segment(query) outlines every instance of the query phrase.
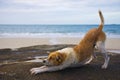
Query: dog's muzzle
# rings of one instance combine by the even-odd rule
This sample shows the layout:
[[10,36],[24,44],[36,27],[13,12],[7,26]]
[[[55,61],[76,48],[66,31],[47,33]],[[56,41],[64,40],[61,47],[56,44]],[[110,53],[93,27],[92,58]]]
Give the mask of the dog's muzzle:
[[42,63],[46,63],[46,60],[43,60]]
[[43,64],[47,66],[50,65],[47,59],[44,59],[42,62]]

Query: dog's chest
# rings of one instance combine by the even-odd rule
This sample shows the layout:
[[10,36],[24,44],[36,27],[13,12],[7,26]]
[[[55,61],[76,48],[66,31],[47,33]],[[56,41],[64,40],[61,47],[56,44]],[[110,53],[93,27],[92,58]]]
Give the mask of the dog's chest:
[[72,49],[74,48],[65,48],[63,49],[58,51],[58,52],[63,53],[65,53],[67,56],[66,60],[63,62],[66,64],[71,64],[79,62],[78,61],[74,50]]

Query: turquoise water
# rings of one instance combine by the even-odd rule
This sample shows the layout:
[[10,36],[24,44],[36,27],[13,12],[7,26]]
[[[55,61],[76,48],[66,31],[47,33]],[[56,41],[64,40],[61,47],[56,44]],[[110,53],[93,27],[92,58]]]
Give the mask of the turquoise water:
[[[92,28],[98,27],[98,25],[0,25],[0,35],[1,39],[3,37],[83,37],[88,30]],[[108,37],[116,38],[120,38],[120,25],[105,25],[103,31],[105,31]]]

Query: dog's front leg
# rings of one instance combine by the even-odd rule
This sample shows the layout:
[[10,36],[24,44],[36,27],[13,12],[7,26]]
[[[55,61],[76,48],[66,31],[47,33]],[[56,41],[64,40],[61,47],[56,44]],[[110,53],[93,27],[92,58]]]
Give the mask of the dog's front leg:
[[30,69],[31,74],[35,74],[40,73],[45,71],[44,68],[45,70],[46,66],[43,66],[39,67]]
[[57,71],[65,68],[67,67],[61,66],[50,66],[52,67],[46,66],[41,66],[43,67],[33,68],[30,70],[31,74],[36,74],[46,72]]

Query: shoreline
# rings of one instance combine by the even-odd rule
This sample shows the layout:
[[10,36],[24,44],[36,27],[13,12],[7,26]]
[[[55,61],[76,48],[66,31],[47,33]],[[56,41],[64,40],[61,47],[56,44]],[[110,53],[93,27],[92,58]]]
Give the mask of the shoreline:
[[[79,43],[81,39],[82,38],[74,37],[57,37],[53,38],[52,36],[52,38],[48,37],[43,37],[45,38],[0,38],[0,49],[9,48],[13,49],[16,48],[26,47],[30,46],[41,45],[56,45],[59,44],[57,45],[62,44],[73,44],[74,45]],[[107,38],[105,45],[106,49],[109,49],[120,50],[120,38]]]

